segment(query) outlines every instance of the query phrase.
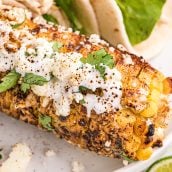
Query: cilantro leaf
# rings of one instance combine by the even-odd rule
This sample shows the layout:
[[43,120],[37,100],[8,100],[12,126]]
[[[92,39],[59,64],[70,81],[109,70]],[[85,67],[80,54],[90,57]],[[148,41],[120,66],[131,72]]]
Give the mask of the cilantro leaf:
[[83,99],[78,102],[82,105],[85,103],[86,103],[84,99]]
[[58,24],[58,23],[57,19],[53,16],[49,14],[43,14],[43,18],[48,22],[50,22],[56,25]]
[[100,73],[101,77],[103,77],[104,79],[105,75],[105,66],[102,65],[104,65],[108,66],[111,70],[113,68],[115,64],[112,56],[105,51],[105,49],[101,49],[99,50],[98,50],[90,54],[89,54],[87,58],[81,58],[81,62],[85,63],[83,64],[87,63],[92,65],[96,67],[94,68],[97,69]]
[[53,43],[52,49],[53,47],[53,50],[58,52],[61,47],[62,47],[62,43],[55,41]]
[[31,73],[26,73],[24,77],[23,82],[31,85],[38,85],[42,86],[43,85],[47,82],[48,82],[44,77]]
[[159,19],[162,11],[162,8],[166,0],[124,0],[116,0],[116,2],[120,8],[123,15],[124,22],[125,26],[130,42],[134,45],[143,41],[148,38],[152,31],[155,25]]
[[15,86],[16,86],[18,79],[19,81],[20,75],[20,74],[14,71],[10,71],[12,72],[9,72],[6,76],[1,79],[2,81],[0,84],[0,93],[1,93],[10,89],[14,87]]
[[30,89],[30,84],[24,83],[22,83],[21,85],[21,89],[24,93],[28,92],[26,91]]
[[123,152],[122,151],[120,155],[122,159],[126,160],[130,163],[134,162],[136,161],[130,158]]
[[21,90],[25,93],[29,88],[30,90],[30,86],[33,85],[37,85],[41,86],[45,84],[47,82],[48,82],[44,77],[37,75],[36,75],[32,73],[26,73],[23,79],[23,83],[21,85]]
[[81,92],[85,92],[89,90],[90,90],[90,89],[84,86],[79,86],[79,91]]
[[41,126],[49,131],[52,131],[53,130],[52,123],[52,118],[50,116],[44,115],[40,115],[38,119],[38,123],[41,125],[43,125]]

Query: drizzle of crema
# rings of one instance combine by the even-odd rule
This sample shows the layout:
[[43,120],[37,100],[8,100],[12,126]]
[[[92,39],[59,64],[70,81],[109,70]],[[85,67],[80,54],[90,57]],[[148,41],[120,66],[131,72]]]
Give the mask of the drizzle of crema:
[[[118,111],[121,107],[120,103],[122,92],[121,74],[116,68],[110,69],[109,67],[105,66],[106,79],[104,80],[100,75],[99,71],[94,68],[96,67],[89,64],[84,64],[79,60],[83,57],[82,54],[76,52],[62,53],[55,52],[52,47],[53,43],[43,38],[37,38],[33,35],[25,28],[18,30],[13,30],[9,23],[1,21],[0,24],[0,34],[1,38],[0,43],[0,57],[1,61],[0,66],[0,71],[6,71],[14,69],[23,76],[29,72],[45,77],[49,82],[48,82],[42,86],[34,85],[31,88],[34,93],[39,96],[44,96],[49,98],[53,100],[57,115],[66,116],[70,114],[70,106],[74,100],[78,103],[82,100],[84,100],[83,105],[87,110],[87,114],[89,117],[93,109],[97,114],[109,112],[113,112]],[[21,42],[21,47],[15,52],[9,52],[4,48],[4,44],[9,44],[9,34],[13,34],[14,37]],[[80,85],[86,87],[94,92],[97,88],[101,88],[103,92],[101,96],[89,93],[85,95],[82,94],[79,89]]]

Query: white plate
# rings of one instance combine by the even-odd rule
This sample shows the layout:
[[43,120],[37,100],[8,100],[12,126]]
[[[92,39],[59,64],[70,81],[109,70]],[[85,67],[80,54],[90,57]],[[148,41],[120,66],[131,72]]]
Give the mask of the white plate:
[[[141,171],[145,168],[155,159],[159,158],[165,151],[170,144],[172,144],[172,123],[171,121],[168,129],[166,133],[166,137],[164,141],[164,147],[155,150],[154,154],[150,160],[131,164],[127,167],[123,167],[121,159],[120,160],[98,156],[94,153],[84,150],[75,147],[67,143],[63,140],[58,139],[53,135],[46,132],[40,131],[35,127],[16,120],[9,117],[3,114],[0,114],[0,148],[2,147],[6,156],[11,149],[11,145],[16,144],[14,143],[24,142],[29,145],[32,150],[34,154],[30,164],[29,165],[27,172],[71,172],[71,161],[75,160],[79,161],[84,164],[85,168],[85,172],[111,172],[115,170],[119,172],[130,172],[137,171],[137,172]],[[171,40],[164,50],[159,56],[151,61],[152,65],[157,68],[168,76],[172,75],[172,47],[171,49],[172,42],[172,38]],[[56,155],[52,157],[46,157],[44,154],[47,149],[53,149],[56,153]]]

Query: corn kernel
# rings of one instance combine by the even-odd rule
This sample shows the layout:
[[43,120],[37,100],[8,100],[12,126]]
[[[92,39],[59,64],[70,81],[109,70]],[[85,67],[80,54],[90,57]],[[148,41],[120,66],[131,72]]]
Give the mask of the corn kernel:
[[151,91],[153,89],[157,89],[160,93],[163,92],[163,85],[162,81],[161,81],[156,78],[154,78],[151,83],[150,86]]
[[151,117],[157,114],[158,110],[158,107],[156,103],[152,101],[151,102],[150,100],[149,105],[145,110],[141,112],[141,116],[147,117]]
[[166,78],[163,82],[163,92],[164,94],[168,94],[172,93],[172,79],[170,78]]
[[136,152],[136,156],[138,160],[148,160],[146,159],[150,158],[151,154],[152,156],[153,151],[152,147],[149,147],[144,149],[140,149]]
[[138,136],[144,135],[147,127],[146,122],[146,120],[142,117],[139,118],[138,116],[134,125],[134,133]]
[[156,103],[158,103],[159,102],[161,93],[157,90],[155,89],[153,89],[148,97],[148,99]]

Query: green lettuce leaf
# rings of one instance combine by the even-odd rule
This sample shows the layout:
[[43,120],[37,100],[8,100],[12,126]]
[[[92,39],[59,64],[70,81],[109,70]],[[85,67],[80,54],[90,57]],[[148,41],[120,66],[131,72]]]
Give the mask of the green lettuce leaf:
[[79,30],[81,33],[85,33],[84,29],[77,16],[73,6],[73,0],[55,0],[57,6],[61,7],[67,16],[71,24],[73,29],[75,30]]
[[159,19],[162,11],[162,8],[166,0],[116,0],[116,1],[122,12],[125,26],[129,39],[132,45],[138,44],[148,38],[152,31],[155,25]]
[[61,47],[62,47],[62,43],[55,41],[53,43],[52,49],[53,47],[53,50],[58,52]]

